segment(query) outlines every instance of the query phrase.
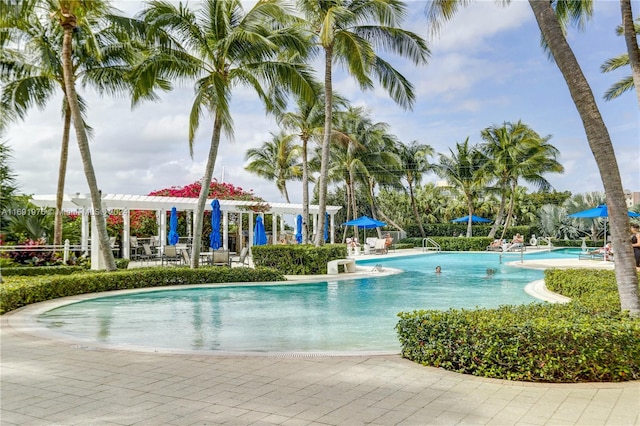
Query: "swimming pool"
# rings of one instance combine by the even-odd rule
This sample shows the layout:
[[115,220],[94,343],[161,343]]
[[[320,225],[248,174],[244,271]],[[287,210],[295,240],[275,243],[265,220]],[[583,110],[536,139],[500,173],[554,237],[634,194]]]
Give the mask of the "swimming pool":
[[[394,329],[398,312],[419,309],[494,307],[501,305],[530,303],[536,300],[524,292],[525,284],[543,277],[543,271],[523,269],[501,264],[497,253],[441,253],[424,255],[376,259],[357,262],[362,267],[398,268],[405,271],[396,275],[290,285],[232,286],[162,290],[96,298],[59,307],[41,315],[38,321],[49,329],[80,340],[115,346],[151,350],[283,352],[399,352],[400,346]],[[546,252],[526,256],[564,257],[568,254]],[[437,265],[442,266],[442,274],[433,273]],[[495,269],[495,274],[487,275],[487,268]]]

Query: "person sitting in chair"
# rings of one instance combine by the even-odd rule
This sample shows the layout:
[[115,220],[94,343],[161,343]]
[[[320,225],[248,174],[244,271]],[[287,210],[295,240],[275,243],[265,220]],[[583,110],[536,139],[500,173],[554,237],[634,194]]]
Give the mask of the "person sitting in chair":
[[389,233],[387,233],[385,237],[385,253],[388,252],[389,249],[393,243],[393,239]]
[[504,251],[508,251],[515,248],[522,247],[523,247],[524,241],[523,237],[518,233],[513,237],[511,244],[504,248],[503,249]]

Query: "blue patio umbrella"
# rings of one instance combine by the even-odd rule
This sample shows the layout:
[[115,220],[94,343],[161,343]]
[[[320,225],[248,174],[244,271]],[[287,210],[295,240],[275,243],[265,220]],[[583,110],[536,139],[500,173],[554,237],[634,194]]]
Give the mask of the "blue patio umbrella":
[[302,232],[302,217],[301,215],[297,215],[296,220],[296,231],[295,238],[297,243],[300,244],[302,243],[302,237],[303,239]]
[[179,236],[177,232],[178,224],[177,210],[176,207],[172,207],[170,217],[169,229],[169,233],[167,237],[169,245],[176,245],[179,240]]
[[329,222],[330,218],[328,213],[326,211],[325,213],[324,232],[324,241],[326,242],[329,238]]
[[366,238],[366,229],[370,229],[373,228],[386,226],[386,223],[370,218],[366,216],[362,216],[358,218],[344,223],[342,225],[351,226],[355,226],[361,229],[365,229],[365,240]]
[[[568,217],[575,218],[588,218],[593,219],[597,218],[608,218],[608,210],[606,204],[603,204],[596,207],[568,215]],[[628,217],[640,217],[640,214],[628,210]],[[606,226],[607,220],[605,219],[604,224],[604,229],[605,243],[607,234],[606,230]]]
[[253,245],[257,246],[262,245],[266,245],[267,241],[267,237],[264,226],[263,221],[261,216],[256,217],[256,222],[254,228]]
[[[473,215],[471,216],[472,222],[488,223],[492,221],[491,220]],[[452,220],[452,222],[461,223],[468,222],[469,219],[469,215],[462,217]]]
[[212,231],[210,235],[210,248],[216,250],[221,247],[220,224],[220,219],[221,213],[220,208],[220,204],[218,200],[214,199],[211,204],[212,208],[211,219]]

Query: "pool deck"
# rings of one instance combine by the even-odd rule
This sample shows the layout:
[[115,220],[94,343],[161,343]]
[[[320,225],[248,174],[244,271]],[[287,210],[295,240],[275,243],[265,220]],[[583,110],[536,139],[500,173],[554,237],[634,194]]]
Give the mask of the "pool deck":
[[[526,383],[474,377],[416,364],[397,355],[328,356],[321,354],[274,354],[240,355],[203,353],[191,354],[141,352],[106,349],[42,336],[31,328],[36,305],[32,305],[0,316],[0,424],[8,425],[355,425],[640,425],[640,382],[567,384]],[[614,267],[602,261],[577,260],[532,262],[527,266],[540,267]],[[371,272],[371,268],[361,268],[355,274],[390,273],[394,271]],[[406,255],[405,250],[385,256]]]

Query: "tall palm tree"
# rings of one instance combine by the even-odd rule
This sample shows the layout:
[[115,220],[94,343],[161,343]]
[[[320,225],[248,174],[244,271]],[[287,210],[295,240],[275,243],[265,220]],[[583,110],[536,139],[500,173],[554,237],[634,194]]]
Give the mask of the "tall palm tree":
[[[322,91],[319,84],[315,89],[318,96],[310,100],[300,97],[296,97],[296,110],[286,112],[277,116],[278,122],[283,129],[293,132],[297,135],[301,142],[302,172],[302,190],[303,218],[302,235],[304,244],[309,243],[309,230],[308,226],[309,212],[309,182],[314,180],[310,177],[309,150],[309,142],[313,141],[321,143],[322,139],[324,119],[324,103],[323,98],[320,94]],[[348,106],[348,101],[339,95],[334,94],[334,108],[341,108]]]
[[[106,215],[102,208],[101,193],[98,186],[92,162],[87,132],[83,118],[79,98],[76,91],[72,57],[74,32],[80,28],[91,28],[91,17],[104,15],[108,10],[108,5],[100,0],[59,0],[55,1],[41,1],[38,7],[43,7],[50,17],[58,22],[63,31],[61,59],[64,91],[82,160],[85,175],[89,188],[93,210],[93,217],[96,222],[101,253],[108,271],[116,270],[115,260],[109,244],[109,237],[106,226]],[[89,36],[86,43],[93,43],[93,39]],[[100,52],[96,47],[95,52]]]
[[199,10],[193,11],[181,2],[177,5],[168,1],[154,0],[142,11],[141,16],[161,41],[170,39],[173,44],[171,52],[167,47],[161,51],[160,60],[167,61],[174,60],[176,65],[187,65],[181,76],[195,77],[195,99],[191,109],[189,125],[189,145],[192,152],[196,132],[203,117],[208,114],[213,120],[213,130],[210,147],[195,214],[191,268],[198,268],[205,206],[209,193],[209,188],[215,165],[222,132],[233,137],[233,122],[230,112],[230,104],[234,88],[240,85],[250,87],[264,103],[269,111],[281,110],[284,106],[283,89],[300,94],[309,99],[313,98],[312,78],[303,65],[290,59],[299,55],[304,57],[308,46],[306,38],[298,30],[290,10],[277,0],[261,0],[245,13],[240,0],[207,0],[201,3]]
[[500,205],[495,222],[488,236],[493,238],[502,220],[507,198],[509,199],[509,207],[501,238],[503,238],[509,226],[513,213],[516,189],[520,178],[542,190],[548,190],[551,185],[542,175],[548,172],[562,173],[565,169],[556,159],[559,154],[558,150],[547,142],[551,137],[543,137],[521,121],[514,123],[505,123],[501,126],[492,126],[485,129],[480,133],[484,142],[479,146],[488,159],[485,168],[486,172],[494,177],[500,191]]
[[589,144],[599,169],[606,195],[611,228],[612,245],[616,255],[616,277],[622,310],[628,311],[635,316],[640,316],[640,296],[638,292],[638,277],[635,267],[635,259],[628,235],[629,221],[623,188],[613,146],[607,129],[596,103],[591,89],[565,37],[551,4],[541,1],[530,0],[530,4],[539,26],[557,65],[564,77],[574,102],[583,122]]
[[[564,34],[564,24],[571,22],[582,24],[585,16],[591,16],[593,4],[591,0],[569,1],[558,1],[528,0],[545,42],[564,78],[583,123],[588,142],[599,169],[607,197],[610,218],[613,247],[617,254],[616,277],[622,309],[627,310],[634,316],[640,316],[640,295],[638,291],[638,281],[632,247],[628,237],[629,221],[625,199],[618,167],[610,136],[595,101],[592,91]],[[469,1],[435,0],[428,5],[427,16],[436,31],[442,23],[452,18],[460,6],[467,5]],[[629,0],[620,0],[622,12],[624,16],[626,40],[632,43],[633,21],[627,9],[630,5]],[[637,52],[627,44],[631,58]]]
[[260,148],[252,148],[247,151],[245,158],[251,162],[244,169],[266,179],[275,181],[277,187],[280,192],[285,198],[286,202],[290,203],[289,197],[286,185],[288,180],[299,180],[302,176],[302,168],[299,162],[301,150],[300,146],[294,145],[294,137],[281,132],[277,134],[271,133],[272,137],[271,141],[265,141]]
[[[605,92],[604,99],[609,101],[618,97],[624,93],[634,88],[634,84],[633,73],[615,83]],[[625,53],[609,59],[602,64],[600,68],[602,72],[610,72],[630,65],[629,53]],[[640,34],[640,22],[636,22],[634,26],[635,35]],[[624,34],[624,30],[622,24],[616,28],[616,32],[619,36]]]
[[[64,82],[61,58],[63,32],[60,26],[41,13],[41,0],[25,0],[10,7],[6,0],[0,0],[0,26],[4,35],[0,57],[0,78],[4,83],[0,100],[0,107],[3,111],[0,121],[0,128],[25,117],[29,109],[34,106],[43,108],[59,90],[64,94]],[[128,31],[125,38],[125,24],[132,20],[118,15],[115,9],[105,8],[100,10],[100,15],[90,14],[86,20],[79,21],[79,25],[90,24],[73,32],[74,48],[72,52],[73,78],[85,86],[90,85],[101,93],[124,93],[132,65],[137,60],[139,48]],[[63,95],[62,111],[63,125],[58,176],[53,244],[62,244],[62,202],[67,164],[71,119],[69,104]],[[86,108],[84,101],[79,97],[80,110],[85,118]]]
[[434,149],[429,145],[421,144],[417,141],[412,141],[409,145],[401,144],[398,145],[398,153],[402,162],[402,173],[406,181],[409,192],[410,200],[413,212],[422,237],[426,236],[420,215],[418,210],[414,191],[415,186],[420,184],[424,173],[432,169],[431,165],[428,161],[428,157],[434,155]]
[[483,189],[487,179],[483,168],[486,158],[478,148],[469,144],[469,137],[462,143],[456,143],[456,147],[455,151],[450,148],[450,156],[440,154],[439,162],[434,168],[437,174],[441,177],[445,179],[462,193],[465,201],[469,218],[467,225],[467,237],[472,237],[472,217],[474,213],[475,201],[479,194]]
[[[412,85],[395,69],[375,52],[374,48],[378,47],[407,58],[417,65],[426,63],[429,52],[423,39],[415,34],[399,28],[406,11],[405,5],[400,0],[330,0],[326,1],[308,0],[297,0],[298,7],[307,20],[312,34],[317,37],[318,43],[324,53],[324,78],[325,118],[319,181],[319,229],[323,228],[325,218],[333,105],[333,92],[332,75],[334,62],[342,64],[357,81],[362,89],[369,89],[374,86],[370,76],[375,75],[394,100],[402,107],[409,108],[413,105],[414,97]],[[322,234],[318,233],[314,244],[319,245],[323,243]]]

